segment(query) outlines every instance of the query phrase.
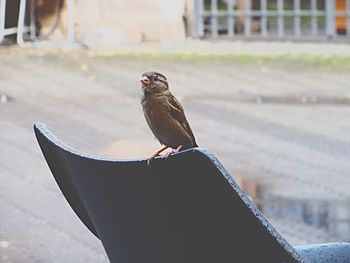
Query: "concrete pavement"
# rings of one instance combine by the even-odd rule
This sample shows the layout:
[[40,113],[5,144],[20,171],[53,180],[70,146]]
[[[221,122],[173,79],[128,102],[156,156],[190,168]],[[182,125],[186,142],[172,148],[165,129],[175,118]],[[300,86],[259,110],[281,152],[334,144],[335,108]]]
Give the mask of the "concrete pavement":
[[36,121],[45,122],[61,139],[79,150],[93,154],[117,158],[144,158],[159,147],[150,132],[143,117],[139,100],[141,93],[138,80],[143,71],[158,70],[168,76],[171,90],[181,100],[199,145],[213,152],[231,173],[246,189],[286,238],[296,245],[314,242],[345,241],[350,222],[348,202],[350,195],[350,165],[348,161],[350,150],[350,108],[347,103],[350,87],[350,76],[347,71],[329,70],[301,64],[278,63],[261,60],[244,62],[237,60],[223,61],[214,59],[156,58],[137,56],[97,56],[89,52],[50,52],[2,48],[0,52],[0,94],[8,95],[8,102],[0,104],[0,262],[108,262],[100,242],[82,225],[60,193],[41,154],[32,130],[32,123]]

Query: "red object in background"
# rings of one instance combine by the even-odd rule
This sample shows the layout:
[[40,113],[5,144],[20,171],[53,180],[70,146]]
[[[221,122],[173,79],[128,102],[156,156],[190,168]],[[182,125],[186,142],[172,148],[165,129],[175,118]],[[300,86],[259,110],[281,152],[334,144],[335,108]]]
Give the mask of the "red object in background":
[[[346,33],[347,28],[346,23],[346,16],[337,16],[336,19],[336,28],[338,33]],[[336,0],[336,11],[339,12],[345,12],[346,10],[346,0]]]

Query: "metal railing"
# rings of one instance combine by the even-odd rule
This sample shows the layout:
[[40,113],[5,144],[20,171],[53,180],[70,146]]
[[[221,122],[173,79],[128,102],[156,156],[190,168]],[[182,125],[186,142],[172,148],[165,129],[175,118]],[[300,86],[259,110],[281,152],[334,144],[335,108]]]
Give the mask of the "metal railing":
[[350,39],[350,0],[195,0],[193,13],[194,19],[193,37],[198,38],[208,37],[217,38],[227,37],[230,38],[239,38],[286,39],[290,38],[295,39],[304,39],[308,38],[315,39],[319,38],[328,39]]
[[[24,31],[25,15],[26,4],[27,0],[20,0],[19,17],[18,21],[18,25],[17,42],[20,47],[25,47],[27,46],[32,47],[34,43],[36,46],[45,47],[58,47],[62,46],[64,42],[71,43],[75,40],[74,33],[74,0],[67,0],[67,39],[62,41],[39,41],[32,36],[30,42],[25,42],[23,35]],[[34,21],[35,11],[35,7],[32,3],[31,13],[30,11],[31,17],[31,21]],[[35,24],[31,22],[31,27],[34,29],[30,31],[35,33]],[[41,42],[41,45],[38,44]]]
[[[6,15],[6,8],[7,0],[0,0],[0,45],[3,40],[5,36],[17,34],[18,30],[18,27],[16,26],[9,27],[5,27]],[[31,38],[34,38],[35,33],[34,16],[32,16],[33,8],[33,6],[34,0],[30,1],[31,15],[30,22],[30,26],[22,26],[22,32],[30,32]]]
[[[9,28],[5,28],[6,14],[6,8],[7,0],[0,0],[0,45],[3,40],[5,36],[17,34],[17,42],[20,47],[31,47],[35,46],[42,47],[56,47],[69,46],[73,46],[77,43],[74,43],[75,37],[74,14],[74,0],[66,0],[67,4],[67,39],[60,41],[45,41],[36,36],[35,13],[35,0],[21,0],[19,2],[18,18],[17,25]],[[29,17],[30,25],[28,26],[25,25],[26,9],[29,6],[30,10],[29,13]],[[24,34],[29,32],[29,38],[27,37],[29,41],[25,41]],[[30,1],[28,6],[26,1]]]

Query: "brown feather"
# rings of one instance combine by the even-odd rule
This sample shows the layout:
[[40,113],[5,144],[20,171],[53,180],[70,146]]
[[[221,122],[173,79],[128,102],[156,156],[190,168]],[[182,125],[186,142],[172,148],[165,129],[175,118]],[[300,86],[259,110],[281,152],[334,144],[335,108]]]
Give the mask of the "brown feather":
[[159,141],[163,145],[176,149],[180,146],[184,149],[193,147],[197,147],[194,135],[186,118],[183,108],[176,98],[171,93],[168,87],[168,84],[164,75],[156,72],[147,72],[142,75],[145,76],[150,80],[151,80],[149,85],[143,85],[144,94],[141,100],[141,102],[145,118],[149,127],[154,135]]
[[193,147],[197,147],[197,146],[194,135],[190,126],[186,118],[183,107],[181,105],[175,97],[171,94],[168,97],[168,103],[169,101],[171,115],[177,120],[189,136],[190,136]]

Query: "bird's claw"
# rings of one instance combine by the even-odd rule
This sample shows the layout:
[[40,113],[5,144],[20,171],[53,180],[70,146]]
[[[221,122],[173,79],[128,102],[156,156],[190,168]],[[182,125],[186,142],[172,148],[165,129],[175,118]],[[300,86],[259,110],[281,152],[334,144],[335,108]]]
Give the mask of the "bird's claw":
[[176,152],[173,150],[171,151],[166,153],[164,157],[166,159],[168,159],[171,155],[172,154]]
[[[147,159],[147,166],[149,167],[154,158],[160,155],[160,153],[166,149],[167,148],[169,147],[163,147],[162,149],[158,151],[153,155],[151,157]],[[181,145],[174,150],[172,150],[164,155],[164,158],[167,159],[173,154],[179,152],[183,146]]]
[[154,158],[160,155],[160,153],[167,149],[169,147],[165,146],[163,148],[157,151],[157,152],[147,159],[147,166],[149,167]]
[[176,148],[176,149],[171,151],[167,153],[166,152],[165,159],[168,159],[172,154],[177,153],[180,151],[183,146],[181,144],[180,146]]

